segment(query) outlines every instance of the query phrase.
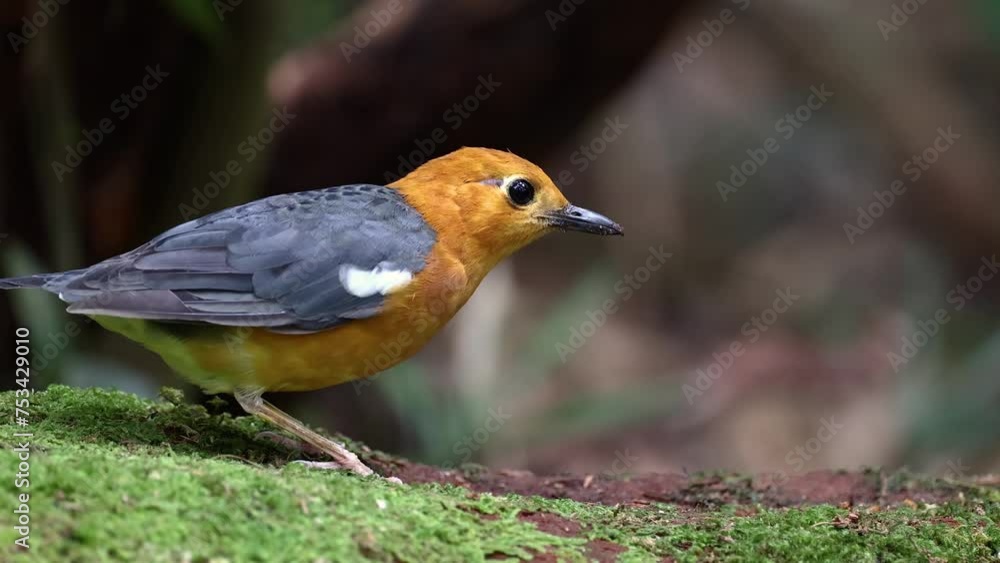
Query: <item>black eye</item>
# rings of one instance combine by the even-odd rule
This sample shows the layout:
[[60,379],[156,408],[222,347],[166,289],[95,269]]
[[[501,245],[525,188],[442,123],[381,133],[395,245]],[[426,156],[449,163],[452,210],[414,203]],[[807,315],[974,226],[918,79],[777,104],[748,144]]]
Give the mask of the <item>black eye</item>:
[[511,200],[517,205],[523,206],[528,204],[534,199],[535,193],[535,188],[530,182],[524,179],[516,179],[509,184],[508,189],[508,193]]

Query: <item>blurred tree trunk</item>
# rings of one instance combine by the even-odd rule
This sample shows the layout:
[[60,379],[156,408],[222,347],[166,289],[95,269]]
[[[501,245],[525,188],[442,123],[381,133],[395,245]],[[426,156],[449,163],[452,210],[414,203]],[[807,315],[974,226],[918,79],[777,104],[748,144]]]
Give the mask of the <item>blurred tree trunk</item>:
[[[411,166],[463,146],[478,145],[510,150],[532,159],[543,157],[552,146],[572,133],[583,119],[634,75],[678,17],[681,8],[692,3],[675,0],[654,3],[631,0],[612,2],[583,2],[567,0],[516,0],[504,2],[455,2],[448,0],[405,3],[405,7],[367,47],[357,30],[374,29],[372,10],[384,9],[385,1],[368,2],[356,11],[354,19],[329,39],[290,54],[277,63],[271,75],[271,92],[277,106],[287,105],[301,116],[283,136],[271,171],[269,191],[278,192],[360,181],[385,182]],[[465,115],[453,108],[477,93],[484,97]],[[492,82],[491,92],[479,85]]]

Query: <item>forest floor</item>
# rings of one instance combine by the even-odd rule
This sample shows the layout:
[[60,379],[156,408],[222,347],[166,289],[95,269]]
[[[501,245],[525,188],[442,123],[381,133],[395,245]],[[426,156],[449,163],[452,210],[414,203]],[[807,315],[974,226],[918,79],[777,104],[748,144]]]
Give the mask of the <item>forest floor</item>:
[[[27,427],[15,426],[15,393],[0,393],[0,488],[8,499],[0,510],[0,560],[12,555],[26,561],[355,561],[471,561],[498,560],[583,561],[1000,561],[1000,478],[989,476],[956,481],[877,471],[809,473],[778,483],[773,477],[720,474],[607,476],[599,475],[538,476],[524,471],[491,470],[478,466],[444,470],[399,459],[351,443],[365,461],[385,477],[400,477],[402,486],[381,477],[360,478],[338,471],[313,470],[290,462],[305,454],[257,438],[267,425],[250,417],[237,417],[184,403],[178,392],[166,391],[158,402],[115,391],[54,386],[31,397]],[[29,486],[17,482],[20,438],[14,433],[30,431]],[[29,551],[13,545],[25,530],[15,528],[20,494],[28,494]]]

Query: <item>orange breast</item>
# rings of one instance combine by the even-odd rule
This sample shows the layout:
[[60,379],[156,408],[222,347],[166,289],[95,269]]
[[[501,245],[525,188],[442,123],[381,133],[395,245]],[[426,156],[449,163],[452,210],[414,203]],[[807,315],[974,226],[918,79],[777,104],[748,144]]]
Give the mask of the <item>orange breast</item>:
[[281,334],[257,328],[232,329],[219,341],[197,341],[188,343],[189,349],[201,368],[231,382],[233,387],[244,385],[260,386],[269,391],[302,391],[322,388],[374,375],[407,359],[424,346],[437,331],[449,321],[473,293],[480,280],[469,278],[459,261],[433,252],[427,265],[407,286],[388,297],[381,312],[374,317],[353,321],[329,330],[310,334]]

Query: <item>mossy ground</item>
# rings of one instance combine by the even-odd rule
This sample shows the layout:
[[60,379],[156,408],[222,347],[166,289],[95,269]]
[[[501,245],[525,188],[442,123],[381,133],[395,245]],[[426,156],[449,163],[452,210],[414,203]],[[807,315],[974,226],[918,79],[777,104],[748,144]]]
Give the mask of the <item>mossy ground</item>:
[[0,394],[0,463],[5,501],[0,518],[0,558],[40,561],[465,561],[508,559],[656,561],[662,560],[817,561],[996,561],[1000,556],[1000,491],[972,486],[953,487],[954,497],[935,505],[904,503],[894,506],[808,506],[777,508],[751,503],[711,507],[650,501],[617,506],[511,495],[499,496],[443,484],[394,485],[380,478],[359,478],[338,472],[312,471],[290,463],[298,454],[254,439],[266,426],[253,418],[217,414],[176,400],[147,401],[118,392],[55,386],[33,395],[31,406],[31,550],[20,553],[12,547],[16,535],[11,524],[15,490],[14,394]]

